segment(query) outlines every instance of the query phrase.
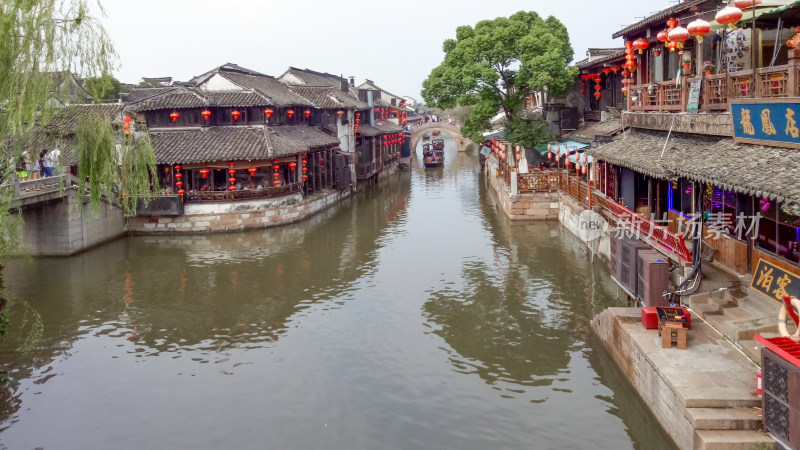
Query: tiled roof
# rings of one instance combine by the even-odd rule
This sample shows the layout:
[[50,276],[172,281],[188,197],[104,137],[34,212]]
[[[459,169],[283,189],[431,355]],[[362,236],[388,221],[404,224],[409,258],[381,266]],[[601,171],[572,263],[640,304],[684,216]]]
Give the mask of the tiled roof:
[[269,104],[268,100],[262,95],[251,90],[250,92],[205,92],[211,106],[228,107],[268,106]]
[[75,134],[80,120],[96,115],[109,118],[113,121],[120,121],[124,105],[116,104],[103,104],[69,105],[59,110],[46,126],[48,133],[62,136]]
[[234,127],[216,127],[188,129],[172,131],[151,131],[150,136],[158,163],[162,164],[215,162],[219,161],[242,160],[257,160],[269,158],[265,132],[263,127],[250,127],[238,126]]
[[800,176],[800,161],[797,157],[797,150],[783,148],[734,143],[732,139],[707,136],[672,133],[668,141],[666,132],[630,130],[612,142],[596,148],[587,149],[587,153],[607,162],[629,168],[659,178],[669,178],[684,177],[730,190],[768,198],[782,202],[784,211],[800,216],[800,184],[796,181]]
[[384,122],[382,123],[376,123],[375,127],[383,134],[393,133],[397,133],[403,131],[403,127],[390,122]]
[[339,87],[323,86],[290,86],[291,90],[307,100],[315,107],[323,109],[332,109],[345,108],[364,109],[369,108],[369,105],[347,95],[340,91]]
[[251,127],[237,126],[214,127],[165,131],[151,131],[150,134],[158,163],[163,164],[212,162],[238,160],[258,160],[305,152],[316,148],[339,145],[339,140],[313,127],[302,125],[273,127],[255,126]]
[[272,156],[281,156],[300,153],[318,148],[337,146],[341,143],[338,138],[329,135],[316,128],[308,126],[281,126],[281,127],[269,127],[269,138],[273,154]]
[[665,21],[672,16],[701,4],[709,0],[687,0],[671,7],[667,8],[640,21],[632,24],[616,32],[612,36],[613,39],[627,34],[641,30],[658,21]]
[[182,87],[173,89],[137,102],[129,100],[126,109],[136,111],[146,111],[163,109],[184,108],[196,108],[208,105],[208,101],[202,94],[191,88]]
[[285,85],[274,78],[263,75],[249,75],[233,72],[219,72],[222,76],[245,89],[251,89],[257,91],[269,99],[271,105],[278,106],[289,106],[293,105],[310,106],[310,102],[293,92]]
[[623,129],[620,118],[612,118],[601,122],[591,122],[583,125],[574,131],[566,135],[565,137],[583,143],[591,143],[597,135],[612,135],[617,133]]
[[578,62],[575,64],[577,67],[582,69],[594,66],[611,61],[618,60],[616,59],[623,60],[625,53],[624,55],[625,48],[621,48],[619,49],[602,49],[605,50],[610,50],[607,52],[603,52],[598,56],[592,59],[588,58]]
[[344,78],[330,74],[313,71],[306,69],[301,69],[290,66],[286,73],[289,73],[303,81],[308,86],[331,86],[339,88],[343,79]]
[[175,90],[176,88],[172,86],[156,87],[140,87],[136,86],[127,95],[124,99],[127,102],[136,102],[158,95],[162,94],[169,91]]

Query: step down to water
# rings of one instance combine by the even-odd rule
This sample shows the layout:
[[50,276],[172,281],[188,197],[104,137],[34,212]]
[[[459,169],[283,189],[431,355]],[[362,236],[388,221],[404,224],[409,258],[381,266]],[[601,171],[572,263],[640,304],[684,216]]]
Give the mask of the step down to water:
[[696,430],[758,430],[762,429],[762,417],[757,414],[760,410],[750,408],[686,408],[686,417]]
[[778,449],[777,444],[775,440],[765,433],[755,431],[743,430],[697,430],[695,433],[695,441],[694,448],[697,450],[759,450]]

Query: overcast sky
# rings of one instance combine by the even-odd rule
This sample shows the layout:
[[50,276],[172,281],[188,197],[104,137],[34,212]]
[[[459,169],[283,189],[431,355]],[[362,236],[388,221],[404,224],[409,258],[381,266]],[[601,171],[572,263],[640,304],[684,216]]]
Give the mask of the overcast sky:
[[136,83],[143,77],[171,76],[177,80],[185,80],[228,62],[278,77],[290,66],[355,77],[359,84],[367,77],[384,89],[397,95],[409,95],[420,99],[421,83],[443,59],[442,40],[455,37],[455,27],[501,16],[506,17],[520,10],[533,10],[545,17],[553,15],[568,27],[576,61],[583,59],[588,47],[622,47],[622,39],[611,40],[611,34],[627,25],[677,2],[673,0],[469,0],[450,1],[422,0],[388,1],[362,0],[306,1],[240,0],[217,1],[195,0],[161,0],[117,1],[103,0],[107,16],[102,20],[116,47],[121,66],[115,75],[123,82]]

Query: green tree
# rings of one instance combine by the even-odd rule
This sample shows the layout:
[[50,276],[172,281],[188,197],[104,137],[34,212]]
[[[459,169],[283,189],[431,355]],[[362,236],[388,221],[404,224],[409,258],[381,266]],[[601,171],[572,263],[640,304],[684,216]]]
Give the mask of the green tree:
[[474,107],[465,122],[461,132],[477,142],[482,139],[481,133],[490,128],[490,119],[501,111],[508,122],[524,108],[526,98],[535,92],[544,92],[550,95],[561,95],[572,84],[577,73],[577,68],[569,66],[573,53],[567,30],[559,20],[551,16],[544,20],[535,12],[520,11],[507,18],[503,17],[479,22],[474,26],[461,26],[456,29],[456,39],[448,39],[443,42],[444,61],[434,69],[423,83],[422,96],[428,105],[446,109],[457,105]]
[[94,97],[95,101],[111,101],[115,99],[116,95],[122,92],[122,86],[119,80],[109,74],[104,74],[99,77],[94,77],[86,79],[85,85],[85,89]]
[[[70,74],[90,78],[98,78],[113,71],[116,61],[116,55],[107,34],[96,18],[92,16],[86,0],[4,0],[0,5],[0,123],[0,155],[6,163],[2,179],[9,180],[25,148],[35,152],[34,144],[37,133],[42,133],[50,119],[57,113],[56,105],[69,103],[71,84],[60,82]],[[88,162],[84,157],[93,150],[108,152],[115,150],[107,136],[114,133],[131,140],[131,135],[123,136],[121,131],[113,128],[111,122],[97,120],[94,126],[83,125],[80,139],[76,139],[76,150],[80,156],[81,173],[109,173],[117,170],[123,158],[97,158]],[[21,212],[11,208],[15,192],[8,182],[0,186],[0,257],[25,253],[20,241],[22,223]],[[149,194],[149,164],[131,165],[124,174],[129,180],[126,184],[137,189],[129,191],[130,195]],[[144,138],[135,159],[154,161],[148,139]],[[100,195],[91,195],[95,208],[99,205]],[[88,182],[85,186],[92,194],[97,186]],[[98,168],[97,161],[106,165]],[[136,145],[122,145],[123,149]]]
[[554,141],[557,135],[549,129],[547,124],[544,120],[538,119],[529,119],[520,114],[516,114],[511,120],[506,123],[505,129],[506,139],[513,143],[521,145],[526,148],[532,148],[538,145]]

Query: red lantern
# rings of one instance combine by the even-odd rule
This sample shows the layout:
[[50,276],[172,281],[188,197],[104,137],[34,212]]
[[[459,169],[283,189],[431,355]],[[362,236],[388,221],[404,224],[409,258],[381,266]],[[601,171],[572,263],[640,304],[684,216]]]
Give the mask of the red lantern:
[[305,118],[309,118],[310,117],[311,111],[309,110],[305,110],[304,112]]
[[623,87],[621,90],[621,91],[625,97],[626,95],[627,97],[628,89],[627,87]]
[[275,170],[276,171],[280,169],[280,166],[278,164],[274,164],[272,167],[274,171]]
[[581,169],[581,173],[585,175],[586,173],[587,175],[587,167],[585,166],[584,165]]
[[280,185],[280,181],[278,180],[274,180],[273,184],[275,185],[273,186],[278,186]]
[[229,180],[229,182],[233,184],[234,183],[236,182],[236,178],[234,177],[230,177]]
[[604,67],[600,70],[605,74],[607,75],[611,72],[611,68],[609,67]]
[[229,169],[228,171],[229,175],[235,175],[236,172],[235,169]]
[[703,36],[707,34],[711,31],[710,23],[702,19],[698,19],[688,24],[687,29],[689,34],[696,37],[698,43],[703,43]]
[[361,115],[360,113],[356,112],[355,115],[355,117],[360,117]]
[[241,113],[237,110],[235,110],[231,112],[231,114],[234,120],[238,120],[240,116]]
[[201,112],[201,114],[204,118],[204,120],[209,120],[211,113],[209,110],[205,110]]
[[307,175],[302,175],[302,180],[306,180],[308,178]]
[[627,49],[631,49],[632,47],[632,41],[627,41],[625,42],[625,46]]
[[173,122],[177,122],[178,118],[179,118],[180,114],[176,112],[174,112],[169,115]]
[[274,178],[279,178],[280,176],[281,175],[277,172],[274,172],[273,175]]
[[633,42],[633,47],[637,49],[639,52],[639,54],[642,54],[644,50],[648,48],[650,44],[647,40],[640,38]]
[[181,170],[182,166],[180,165],[175,165],[174,168],[174,170],[179,171],[177,170]]
[[176,173],[175,176],[176,179],[181,179],[182,177],[182,173]]
[[265,114],[268,119],[271,118],[271,117],[274,112],[273,110],[268,108],[264,110]]
[[176,192],[180,195],[184,195],[185,194],[185,190],[183,189],[181,189]]
[[232,161],[227,164],[232,168],[233,166],[234,168],[235,162]]
[[594,93],[595,98],[599,100],[600,99],[602,95],[601,92],[598,91]]
[[598,83],[602,82],[602,78],[598,76],[594,78],[593,77],[593,81],[596,83]]
[[619,66],[612,66],[611,69],[616,75],[622,68]]
[[228,189],[231,191],[235,191],[236,189],[236,187],[232,185],[232,187],[231,185]]
[[209,173],[209,169],[203,168],[205,169],[200,169],[199,172],[202,176],[203,179],[207,178],[207,176]]
[[548,159],[552,159],[553,157],[553,153],[549,152],[547,154]]
[[626,69],[621,72],[621,75],[626,78],[630,76],[631,74],[631,72],[630,71]]
[[128,131],[130,127],[130,123],[126,122],[123,125],[124,130]]
[[294,111],[290,109],[290,110],[287,111],[287,114],[290,119],[293,118],[294,112]]
[[737,8],[744,9],[751,8],[755,5],[761,4],[763,0],[735,0],[733,5]]
[[602,86],[598,85],[595,85],[594,88],[597,92],[598,91],[602,90]]
[[125,116],[123,119],[124,122],[127,123],[131,122],[131,120],[132,120],[130,116]]
[[307,167],[302,167],[301,171],[303,172],[301,173],[307,173]]
[[257,168],[253,167],[251,167],[246,170],[250,173],[251,177],[254,177],[256,172],[257,172]]
[[297,164],[298,163],[292,162],[288,164],[290,165],[289,166],[292,171],[296,168]]
[[183,186],[184,183],[182,181],[178,181],[175,183],[177,187],[179,187]]
[[669,18],[671,19],[668,19],[666,23],[667,23],[668,28],[671,28],[669,29],[676,27],[678,24],[678,20],[674,18]]
[[683,50],[683,44],[686,40],[690,38],[690,34],[685,28],[681,27],[676,27],[669,32],[668,37],[671,42],[675,42],[678,49],[681,54]]
[[344,111],[340,110],[338,111],[337,112],[337,116],[341,118],[344,114]]
[[742,17],[742,11],[737,7],[728,5],[716,14],[715,19],[719,24],[727,25],[731,28],[733,28],[735,23],[739,21]]

